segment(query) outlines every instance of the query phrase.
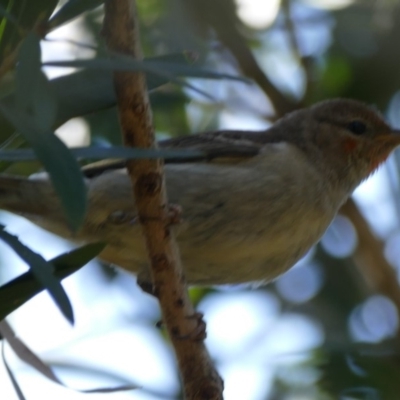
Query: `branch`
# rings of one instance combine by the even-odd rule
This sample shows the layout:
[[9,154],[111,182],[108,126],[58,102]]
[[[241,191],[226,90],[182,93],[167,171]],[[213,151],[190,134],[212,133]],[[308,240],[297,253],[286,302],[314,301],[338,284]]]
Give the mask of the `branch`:
[[200,22],[212,28],[217,35],[219,40],[227,47],[235,58],[243,74],[254,80],[270,100],[275,110],[277,118],[281,117],[287,113],[294,110],[299,107],[297,102],[281,93],[271,81],[261,68],[251,50],[250,50],[245,38],[238,27],[239,24],[234,3],[230,0],[195,0],[189,1],[181,0],[181,3],[187,7],[190,12],[190,17],[194,23]]
[[[186,399],[195,400],[222,400],[223,384],[211,361],[203,342],[204,334],[202,338],[196,332],[205,332],[203,323],[191,304],[184,281],[178,249],[170,226],[168,207],[162,164],[159,160],[132,160],[127,163],[129,175],[132,182],[135,199],[135,204],[142,226],[151,265],[151,271],[154,292],[159,300],[164,322],[175,350],[183,382]],[[131,147],[152,148],[156,147],[150,107],[144,74],[127,72],[114,72],[114,78],[120,122],[125,145]],[[111,52],[129,55],[138,59],[142,58],[135,0],[106,0],[103,33],[107,46]]]
[[370,227],[352,199],[350,199],[340,208],[340,213],[346,216],[353,224],[357,232],[358,238],[358,245],[353,255],[355,263],[362,275],[373,289],[383,294],[393,301],[397,309],[400,316],[400,289],[396,274],[394,270],[384,256],[383,249],[383,245],[373,234]]
[[296,27],[292,18],[290,8],[291,0],[283,0],[281,4],[284,19],[283,21],[285,30],[286,30],[288,37],[289,44],[294,55],[298,63],[304,71],[305,75],[305,90],[302,101],[297,105],[300,107],[307,103],[307,99],[312,95],[313,85],[315,79],[313,79],[313,65],[312,58],[303,56],[300,49],[301,48],[299,39],[296,33]]
[[261,68],[253,54],[249,48],[245,40],[236,28],[232,26],[225,26],[215,23],[213,27],[217,33],[220,40],[232,53],[239,65],[244,75],[254,80],[271,101],[275,109],[276,117],[279,118],[291,111],[292,111],[299,107],[298,104],[281,93],[270,80]]

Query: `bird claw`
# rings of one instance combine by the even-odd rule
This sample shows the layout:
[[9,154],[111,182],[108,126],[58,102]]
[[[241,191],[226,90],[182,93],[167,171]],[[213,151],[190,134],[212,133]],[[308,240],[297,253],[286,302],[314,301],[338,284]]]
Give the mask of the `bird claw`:
[[[187,334],[181,335],[176,332],[172,329],[172,334],[176,339],[181,340],[203,341],[207,337],[206,330],[206,325],[203,319],[203,314],[199,312],[196,312],[192,315],[185,318],[188,319],[196,319],[197,325],[194,330]],[[161,330],[164,326],[164,322],[161,320],[156,323],[156,327]]]
[[206,328],[206,324],[203,318],[203,313],[199,312],[195,312],[192,316],[186,318],[191,319],[195,319],[197,323],[197,324],[196,328],[188,335],[184,335],[183,339],[189,339],[195,341],[203,341],[207,336]]
[[146,277],[141,276],[141,273],[139,273],[137,277],[137,284],[143,291],[144,292],[148,294],[156,297],[155,291],[154,290],[154,286],[152,282],[148,279],[144,278]]
[[[167,210],[166,221],[167,226],[169,226],[179,224],[182,222],[181,216],[182,212],[182,208],[180,205],[176,204],[169,204],[165,206]],[[162,219],[158,217],[150,217],[142,216],[140,217],[139,217],[141,222],[143,223],[151,221],[159,221]]]
[[181,340],[203,341],[206,337],[207,336],[206,331],[206,324],[203,319],[203,314],[199,312],[196,312],[192,315],[184,318],[197,321],[196,322],[196,326],[192,331],[187,334],[183,335],[181,335],[176,332],[172,332],[172,333],[176,339]]
[[182,208],[180,205],[176,204],[168,204],[167,207],[167,223],[169,226],[174,225],[180,224],[182,221],[181,215],[182,213]]

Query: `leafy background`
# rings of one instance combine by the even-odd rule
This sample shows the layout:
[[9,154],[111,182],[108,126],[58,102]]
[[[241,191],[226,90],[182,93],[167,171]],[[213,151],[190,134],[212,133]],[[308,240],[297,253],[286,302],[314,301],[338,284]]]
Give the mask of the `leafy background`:
[[[400,53],[396,47],[400,27],[400,1],[288,0],[277,1],[234,0],[138,0],[145,64],[117,59],[110,64],[100,35],[102,16],[102,1],[41,1],[0,0],[1,23],[0,28],[0,139],[3,144],[0,164],[2,171],[28,175],[44,166],[50,173],[72,224],[78,226],[84,212],[84,193],[77,161],[57,137],[72,146],[90,146],[82,163],[104,156],[104,147],[121,144],[109,68],[121,67],[144,70],[148,76],[156,130],[160,138],[214,129],[264,129],[285,112],[331,97],[351,97],[376,105],[395,128],[400,126]],[[207,344],[226,385],[225,398],[250,400],[399,399],[398,309],[391,300],[373,289],[380,283],[366,280],[363,265],[368,263],[360,248],[362,232],[345,215],[339,215],[318,246],[296,267],[269,286],[250,290],[244,287],[191,288],[191,296],[208,323]],[[3,241],[0,274],[0,310],[5,316],[38,291],[35,277],[48,289],[65,315],[76,322],[72,328],[44,291],[9,315],[8,320],[21,339],[44,360],[70,389],[135,385],[138,389],[108,394],[84,394],[53,383],[18,358],[9,346],[5,346],[6,360],[26,398],[51,398],[176,399],[181,397],[174,357],[162,331],[154,327],[160,317],[156,301],[136,288],[134,276],[94,261],[64,281],[65,293],[52,274],[35,275],[35,266],[60,255],[65,264],[48,264],[76,270],[101,248],[85,248],[76,256],[61,255],[73,246],[19,219],[4,212],[0,218],[7,229],[0,232]],[[384,256],[398,276],[400,243],[399,214],[398,158],[395,154],[381,170],[354,193],[354,199],[368,222]],[[0,380],[3,398],[19,399],[3,364],[0,368]],[[22,242],[30,269],[8,246],[21,253]],[[89,59],[83,63],[69,62],[54,68],[57,61]],[[250,77],[251,83],[229,79],[238,75]],[[68,311],[69,301],[73,308],[73,317]],[[379,273],[381,264],[372,264]]]

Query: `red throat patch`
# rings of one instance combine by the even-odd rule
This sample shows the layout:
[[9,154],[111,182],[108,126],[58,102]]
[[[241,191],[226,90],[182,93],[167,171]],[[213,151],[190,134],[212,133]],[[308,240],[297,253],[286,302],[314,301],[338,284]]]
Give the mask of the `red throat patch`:
[[354,152],[358,145],[358,141],[356,139],[348,138],[342,142],[342,147],[343,151],[347,154]]

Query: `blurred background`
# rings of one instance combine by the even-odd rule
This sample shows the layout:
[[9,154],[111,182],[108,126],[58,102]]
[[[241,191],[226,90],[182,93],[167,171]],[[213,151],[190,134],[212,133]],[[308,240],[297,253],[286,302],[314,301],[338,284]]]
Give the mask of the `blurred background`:
[[[400,160],[398,152],[372,177],[358,188],[318,245],[290,271],[264,288],[232,287],[191,288],[191,296],[199,311],[204,312],[208,335],[206,343],[224,381],[226,400],[261,400],[400,399],[399,319],[400,217],[399,182]],[[285,113],[321,100],[336,97],[354,98],[376,106],[394,127],[400,128],[400,52],[397,45],[400,32],[400,2],[396,0],[167,0],[138,0],[142,43],[146,58],[183,52],[212,70],[251,78],[251,84],[229,80],[186,79],[191,86],[166,84],[151,93],[155,127],[159,138],[220,129],[264,129]],[[174,356],[163,331],[155,327],[160,318],[157,302],[136,286],[135,277],[118,269],[94,261],[63,282],[73,305],[77,324],[69,326],[46,293],[40,294],[11,314],[8,320],[20,338],[51,367],[68,388],[55,384],[21,361],[6,344],[5,356],[26,398],[149,400],[182,398]],[[42,42],[42,61],[89,58],[106,54],[100,35],[104,9],[100,6],[49,32]],[[94,144],[104,146],[121,143],[115,106],[68,121],[56,132],[70,147]],[[47,258],[54,257],[74,246],[12,215],[2,212],[1,221],[26,244]],[[27,266],[8,248],[1,243],[0,262],[0,284],[26,271]],[[0,361],[1,397],[8,400],[18,399],[4,366]],[[75,390],[136,384],[136,390],[106,394],[82,394]],[[50,80],[77,71],[72,68],[45,67],[45,71]],[[31,173],[38,168],[34,162],[9,167],[12,172]],[[0,97],[7,95],[7,73],[0,84]]]

